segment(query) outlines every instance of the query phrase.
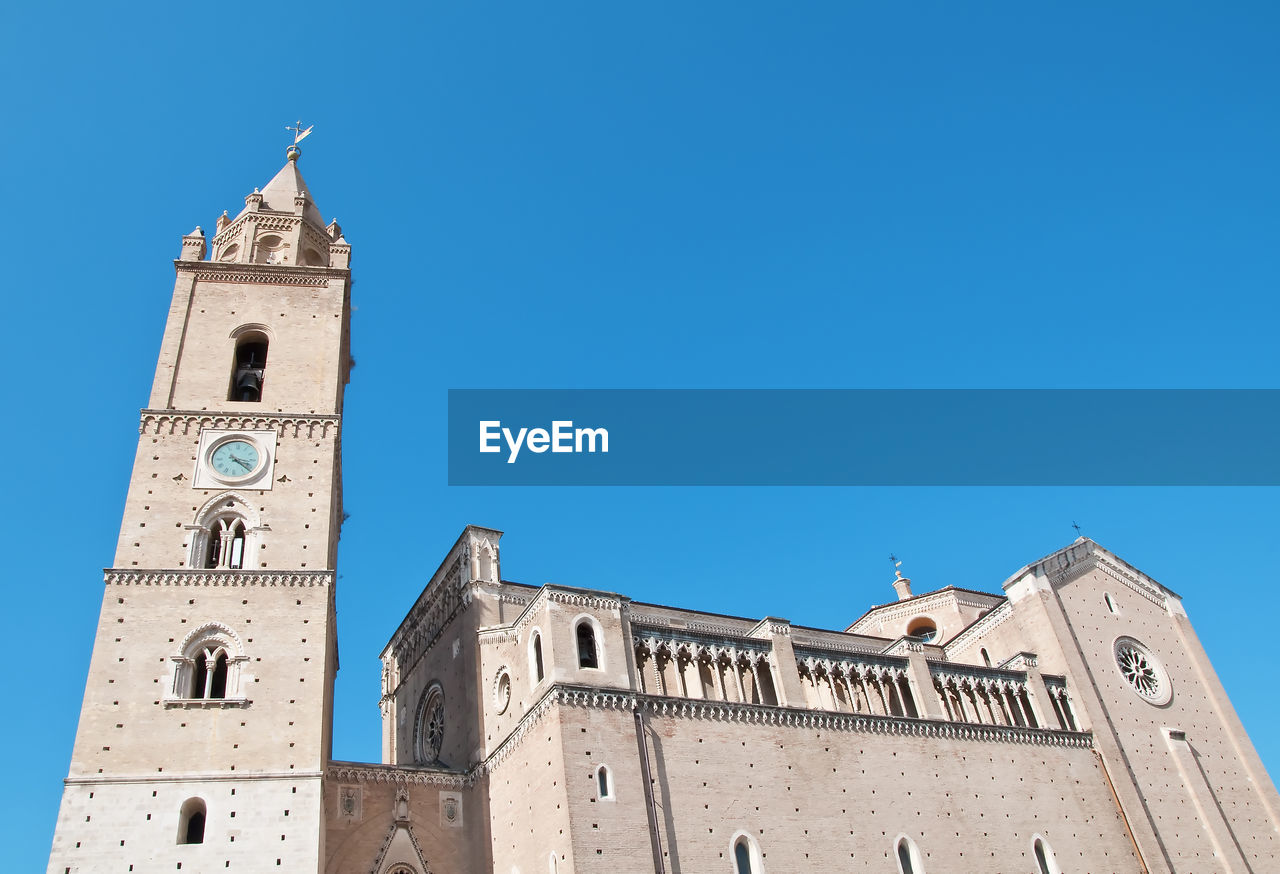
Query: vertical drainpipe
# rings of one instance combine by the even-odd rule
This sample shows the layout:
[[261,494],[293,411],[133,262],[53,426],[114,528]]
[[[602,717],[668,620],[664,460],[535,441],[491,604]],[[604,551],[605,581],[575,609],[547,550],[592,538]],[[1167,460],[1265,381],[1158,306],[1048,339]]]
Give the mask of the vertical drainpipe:
[[656,800],[653,789],[648,746],[642,707],[638,701],[633,706],[633,712],[639,749],[642,776],[654,863],[655,874],[665,874]]

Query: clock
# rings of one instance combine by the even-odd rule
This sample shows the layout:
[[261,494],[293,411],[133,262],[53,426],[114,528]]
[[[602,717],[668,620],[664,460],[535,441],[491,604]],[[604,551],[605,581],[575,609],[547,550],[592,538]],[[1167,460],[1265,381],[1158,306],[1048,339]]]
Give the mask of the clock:
[[241,490],[249,489],[267,491],[272,489],[278,435],[274,429],[251,430],[203,428],[200,432],[194,467],[192,487],[198,489],[221,489],[232,487]]
[[244,439],[228,439],[215,444],[208,456],[208,464],[217,477],[225,481],[244,481],[258,472],[262,464],[264,456],[254,444]]

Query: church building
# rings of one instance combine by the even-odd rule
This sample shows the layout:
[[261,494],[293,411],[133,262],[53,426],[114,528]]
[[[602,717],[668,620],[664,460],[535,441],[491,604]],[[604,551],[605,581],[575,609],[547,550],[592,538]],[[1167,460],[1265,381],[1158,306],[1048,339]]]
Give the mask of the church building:
[[522,585],[504,580],[499,530],[466,525],[382,651],[381,762],[337,762],[331,757],[337,544],[342,518],[341,416],[350,370],[350,247],[336,221],[326,224],[299,171],[296,143],[282,169],[236,215],[182,237],[173,296],[138,445],[114,562],[105,574],[101,613],[48,872],[311,872],[321,874],[587,874],[619,871],[700,874],[826,872],[1068,874],[1263,874],[1280,851],[1280,799],[1175,593],[1087,537],[1020,568],[989,593],[949,587],[917,595],[899,573],[895,600],[838,629],[805,628],[778,617],[736,617],[639,602],[608,589]]

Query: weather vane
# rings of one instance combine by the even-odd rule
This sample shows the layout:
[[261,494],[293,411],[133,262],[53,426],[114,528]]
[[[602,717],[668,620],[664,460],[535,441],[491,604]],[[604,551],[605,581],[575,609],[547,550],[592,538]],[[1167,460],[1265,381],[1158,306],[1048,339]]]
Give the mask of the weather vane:
[[1071,527],[1076,530],[1077,536],[1081,536],[1081,527],[1074,520]]
[[286,130],[293,132],[295,134],[293,144],[295,146],[312,132],[314,125],[309,126],[303,130],[301,120],[298,120],[294,126],[286,126]]
[[303,129],[301,120],[298,120],[294,126],[286,126],[286,130],[290,131],[294,133],[294,139],[292,144],[287,148],[287,156],[290,161],[296,161],[300,155],[300,150],[297,144],[312,132],[314,125],[309,126]]
[[896,555],[891,553],[889,559],[893,565],[897,577],[901,579],[902,575],[900,569],[902,562]]

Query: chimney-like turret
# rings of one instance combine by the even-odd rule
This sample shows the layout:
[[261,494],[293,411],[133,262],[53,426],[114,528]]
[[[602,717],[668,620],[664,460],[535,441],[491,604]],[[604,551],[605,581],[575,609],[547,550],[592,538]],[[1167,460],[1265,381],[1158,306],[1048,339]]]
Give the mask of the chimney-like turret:
[[910,578],[904,578],[900,569],[895,569],[896,578],[893,582],[893,586],[897,594],[900,601],[910,599],[912,595]]

